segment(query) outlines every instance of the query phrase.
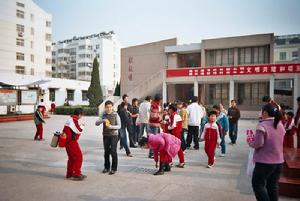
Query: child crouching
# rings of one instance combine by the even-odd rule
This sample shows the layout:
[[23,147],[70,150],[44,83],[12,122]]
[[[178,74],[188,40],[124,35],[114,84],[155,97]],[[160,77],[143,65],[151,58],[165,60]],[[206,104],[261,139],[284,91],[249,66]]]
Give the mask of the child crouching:
[[215,111],[210,111],[208,115],[208,123],[206,123],[204,127],[203,133],[201,136],[203,141],[204,139],[205,143],[205,151],[208,157],[208,163],[207,168],[211,168],[214,164],[215,160],[215,152],[217,145],[219,145],[221,141],[220,134],[222,133],[222,129],[220,125],[218,125],[217,121],[217,117],[218,113]]
[[158,160],[159,162],[159,170],[153,174],[156,175],[163,175],[165,170],[170,171],[170,167],[169,164],[176,155],[177,155],[181,145],[181,140],[176,137],[172,135],[165,133],[160,133],[155,135],[153,134],[149,134],[148,138],[143,137],[139,142],[139,145],[144,148],[149,148],[153,150],[154,155],[154,159],[156,163],[155,167],[158,167]]

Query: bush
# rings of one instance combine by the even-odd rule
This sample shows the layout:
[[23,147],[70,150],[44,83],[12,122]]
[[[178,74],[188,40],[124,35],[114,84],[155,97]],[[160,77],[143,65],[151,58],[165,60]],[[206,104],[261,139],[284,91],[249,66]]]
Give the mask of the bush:
[[98,108],[94,108],[87,106],[57,106],[55,109],[55,114],[64,115],[71,115],[77,107],[78,108],[82,108],[83,110],[83,115],[90,116],[97,116],[98,114]]

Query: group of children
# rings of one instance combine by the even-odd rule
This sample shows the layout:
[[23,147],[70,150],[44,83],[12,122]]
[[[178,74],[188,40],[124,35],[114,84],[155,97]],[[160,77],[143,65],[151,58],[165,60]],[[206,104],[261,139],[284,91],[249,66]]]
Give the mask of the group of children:
[[[163,110],[155,109],[159,111],[152,115],[150,110],[149,121],[154,116],[158,118],[158,129],[153,127],[154,123],[149,124],[149,128],[147,133],[147,137],[140,138],[139,143],[140,147],[148,148],[152,150],[156,164],[159,168],[155,175],[162,175],[166,171],[170,171],[173,158],[177,155],[179,159],[178,168],[184,168],[185,164],[185,159],[184,152],[186,148],[186,143],[185,134],[189,127],[188,122],[190,116],[185,103],[180,102],[176,104],[164,104]],[[113,101],[105,101],[105,110],[96,123],[97,126],[103,124],[104,166],[103,173],[108,173],[112,175],[116,173],[118,165],[117,143],[120,139],[121,145],[125,148],[127,156],[132,157],[128,147],[127,140],[126,126],[130,122],[122,116],[126,116],[126,104],[120,105],[122,109],[117,112],[113,111]],[[215,158],[216,148],[220,146],[221,152],[220,156],[224,156],[226,151],[225,138],[229,128],[228,118],[226,114],[219,105],[214,105],[211,111],[202,117],[201,125],[199,125],[200,134],[199,141],[204,141],[204,149],[207,156],[207,168],[213,167],[215,163]],[[82,180],[87,177],[81,173],[82,155],[78,141],[79,137],[83,130],[84,125],[79,123],[79,120],[82,116],[82,110],[76,108],[74,112],[65,124],[63,131],[67,137],[65,148],[68,156],[67,173],[65,178],[76,180]],[[282,121],[287,133],[284,138],[284,147],[293,147],[294,143],[293,136],[295,132],[295,126],[292,112],[286,112]],[[39,105],[34,115],[34,120],[37,130],[34,140],[43,140],[43,128],[42,124],[45,123],[43,113],[44,107]],[[159,100],[156,100],[155,105],[160,105]],[[110,156],[112,159],[112,164],[110,161]]]

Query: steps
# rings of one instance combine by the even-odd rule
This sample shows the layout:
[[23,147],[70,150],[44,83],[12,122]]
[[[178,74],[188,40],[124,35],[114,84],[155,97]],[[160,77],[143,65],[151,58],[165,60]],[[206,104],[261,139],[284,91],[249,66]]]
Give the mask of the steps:
[[300,149],[294,148],[284,148],[284,154],[285,162],[283,166],[283,169],[281,177],[279,181],[279,194],[281,195],[300,198]]

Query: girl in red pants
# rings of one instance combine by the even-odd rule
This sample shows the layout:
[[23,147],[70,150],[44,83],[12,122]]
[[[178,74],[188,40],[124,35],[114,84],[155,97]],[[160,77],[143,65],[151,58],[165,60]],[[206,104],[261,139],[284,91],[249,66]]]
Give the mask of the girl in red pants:
[[213,111],[210,111],[208,115],[208,123],[206,123],[204,127],[203,134],[201,135],[205,142],[205,151],[208,157],[208,163],[207,168],[211,168],[214,164],[215,160],[215,151],[218,144],[220,144],[221,140],[220,135],[222,133],[221,126],[218,125],[217,120],[217,116],[218,116],[217,112]]
[[284,126],[286,131],[284,138],[283,147],[292,148],[294,148],[294,137],[295,131],[294,118],[293,120],[294,114],[291,112],[287,112],[285,115],[286,118]]
[[[170,124],[168,127],[168,131],[169,129],[170,133],[176,137],[181,140],[182,130],[182,120],[180,116],[180,115],[177,114],[177,109],[176,105],[172,104],[171,104],[168,109],[170,116]],[[180,146],[180,148],[178,152],[178,156],[180,163],[175,167],[184,168],[185,163],[183,151]]]
[[38,107],[34,114],[34,120],[36,127],[37,130],[35,135],[34,140],[41,140],[39,141],[43,140],[43,123],[45,123],[44,119],[43,118],[42,112],[43,108],[42,106],[38,106]]
[[78,143],[78,140],[83,130],[84,125],[79,125],[78,121],[82,116],[82,110],[81,108],[77,108],[65,124],[63,131],[67,135],[66,144],[66,150],[68,157],[67,169],[66,178],[69,179],[77,180],[79,181],[85,179],[86,177],[85,175],[81,174],[81,169],[83,158],[82,153],[80,147]]
[[159,162],[159,170],[153,174],[156,175],[163,175],[165,170],[168,165],[177,154],[179,150],[181,145],[181,140],[176,137],[167,133],[159,133],[155,135],[153,134],[149,134],[148,138],[143,137],[139,142],[139,145],[144,148],[149,148],[153,150],[154,155],[154,159],[156,163],[156,167],[158,167],[158,160]]

